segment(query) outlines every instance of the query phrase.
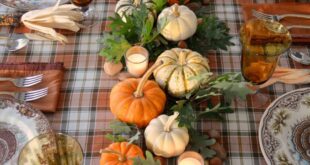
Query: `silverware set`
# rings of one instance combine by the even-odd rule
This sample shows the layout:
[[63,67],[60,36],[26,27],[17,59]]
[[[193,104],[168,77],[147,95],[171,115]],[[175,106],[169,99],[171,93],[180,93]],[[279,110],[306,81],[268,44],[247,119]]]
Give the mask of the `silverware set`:
[[[24,92],[8,92],[0,91],[0,95],[10,95],[17,99],[24,101],[33,101],[41,98],[47,95],[48,93],[48,87],[40,89]],[[40,83],[42,81],[43,77],[42,73],[38,75],[30,76],[26,77],[16,78],[6,78],[0,77],[0,82],[4,81],[8,81],[12,83],[15,86],[21,88],[30,87]]]
[[[283,18],[290,17],[301,18],[310,19],[310,15],[300,14],[285,14],[277,15],[267,14],[253,9],[252,11],[252,15],[257,18],[260,19],[274,21],[279,21],[283,19]],[[305,65],[310,65],[310,55],[302,52],[296,52],[291,50],[293,49],[289,49],[288,55],[295,61]],[[285,27],[289,30],[295,28],[310,29],[310,26],[302,25],[288,25]]]
[[298,14],[287,14],[277,15],[267,14],[253,9],[252,11],[252,15],[256,17],[257,18],[261,19],[270,20],[279,21],[284,18],[289,17],[303,18],[310,19],[310,15]]
[[9,81],[15,85],[17,87],[23,88],[24,87],[29,87],[37,84],[41,82],[43,78],[43,75],[41,74],[37,75],[31,76],[28,77],[16,78],[4,78],[0,77],[0,81]]

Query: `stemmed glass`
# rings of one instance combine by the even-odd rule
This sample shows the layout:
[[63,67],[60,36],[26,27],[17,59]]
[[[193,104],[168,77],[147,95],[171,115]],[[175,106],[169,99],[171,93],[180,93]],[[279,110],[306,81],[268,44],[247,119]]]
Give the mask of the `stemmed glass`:
[[98,16],[96,14],[94,9],[90,7],[89,8],[89,4],[93,1],[91,0],[71,0],[71,3],[75,5],[76,6],[81,7],[81,11],[83,12],[84,19],[81,24],[85,26],[85,27],[89,27],[94,25],[95,24],[94,22]]
[[245,80],[252,83],[254,85],[250,88],[256,91],[256,92],[253,96],[254,103],[253,107],[261,107],[265,106],[268,101],[268,98],[259,92],[259,85],[263,84],[269,80],[274,72],[278,62],[280,55],[287,51],[290,46],[291,42],[291,36],[288,30],[282,24],[278,23],[280,22],[263,20],[254,19],[247,22],[241,27],[240,34],[240,40],[242,45],[241,68],[242,74]]

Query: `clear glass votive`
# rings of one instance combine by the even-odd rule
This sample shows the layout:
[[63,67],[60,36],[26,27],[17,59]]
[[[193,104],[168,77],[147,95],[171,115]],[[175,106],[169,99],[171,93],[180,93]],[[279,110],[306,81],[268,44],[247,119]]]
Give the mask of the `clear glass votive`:
[[127,71],[132,75],[136,77],[141,77],[146,71],[148,67],[149,55],[148,51],[143,47],[139,46],[134,46],[130,48],[129,48],[126,53],[125,55]]
[[177,165],[204,165],[204,160],[202,156],[198,153],[194,151],[185,151],[185,152],[181,154],[178,158],[177,163]]

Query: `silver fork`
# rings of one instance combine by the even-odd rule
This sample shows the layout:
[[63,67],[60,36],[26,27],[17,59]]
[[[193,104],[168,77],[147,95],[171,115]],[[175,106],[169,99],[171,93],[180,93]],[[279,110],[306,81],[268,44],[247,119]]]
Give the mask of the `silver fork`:
[[15,86],[20,87],[29,87],[37,84],[41,82],[43,78],[43,74],[39,74],[39,75],[24,77],[20,78],[6,78],[0,77],[0,81],[11,81]]
[[303,18],[310,19],[310,15],[298,14],[288,14],[276,15],[268,14],[254,10],[253,8],[252,10],[252,15],[260,19],[270,20],[274,20],[279,21],[284,18],[287,17],[294,17]]
[[26,101],[33,101],[41,98],[47,95],[48,93],[48,87],[44,88],[32,91],[16,93],[17,92],[1,92],[0,90],[0,95],[10,95],[19,100]]

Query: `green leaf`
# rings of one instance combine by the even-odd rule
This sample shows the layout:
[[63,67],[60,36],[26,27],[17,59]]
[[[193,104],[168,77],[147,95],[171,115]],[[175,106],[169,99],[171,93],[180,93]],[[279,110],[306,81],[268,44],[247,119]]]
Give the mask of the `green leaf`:
[[[102,55],[108,57],[108,60],[118,62],[122,59],[124,53],[120,54],[124,49],[120,49],[113,43],[115,43],[114,39],[121,37],[125,40],[131,45],[140,45],[145,47],[150,53],[149,60],[156,60],[157,56],[165,50],[170,48],[175,47],[175,45],[167,42],[165,39],[160,37],[160,29],[155,28],[155,19],[153,15],[152,16],[154,10],[150,9],[143,3],[133,11],[131,15],[125,15],[121,17],[117,14],[114,15],[114,17],[110,17],[107,19],[111,22],[108,26],[111,31],[110,33],[115,37],[108,41],[110,42],[105,42],[108,40],[102,40],[103,47],[100,53]],[[158,0],[159,5],[165,1],[163,0]]]
[[190,128],[189,133],[191,138],[190,139],[189,145],[191,150],[197,151],[197,152],[201,153],[201,154],[205,159],[214,157],[216,154],[216,152],[214,150],[210,149],[210,146],[216,143],[216,140],[212,138],[210,138],[206,135],[204,135],[200,134],[197,130],[191,129]]
[[180,100],[176,102],[177,104],[171,107],[171,110],[179,112],[179,115],[177,119],[179,122],[179,126],[181,127],[192,128],[192,123],[196,121],[196,115],[194,110],[191,104],[188,100]]
[[128,143],[130,144],[134,142],[134,141],[138,141],[140,137],[141,133],[139,130],[138,130],[136,134],[130,138],[129,137],[129,142]]
[[192,37],[188,39],[188,45],[190,49],[197,51],[201,53],[206,52],[209,50],[216,50],[218,49],[227,50],[227,46],[235,45],[229,40],[233,37],[229,35],[229,29],[224,22],[219,20],[216,16],[205,16],[203,17],[202,18],[202,23],[199,24],[197,28],[196,32]]
[[[221,120],[224,120],[222,116],[221,117],[221,113],[232,113],[233,111],[230,106],[223,106],[223,105],[219,103],[220,104],[218,104],[214,106],[210,106],[206,108],[205,109],[205,110],[201,112],[197,115],[199,119],[202,118],[213,118]],[[211,107],[213,108],[210,108]]]
[[230,104],[233,98],[238,97],[242,99],[246,99],[247,94],[251,94],[255,92],[249,88],[249,83],[244,81],[241,74],[239,73],[227,73],[222,75],[221,75],[214,79],[213,81],[209,82],[209,84],[211,87],[221,91],[222,92],[226,102]]
[[[140,132],[136,126],[130,125],[127,124],[118,120],[114,120],[109,123],[109,128],[112,129],[112,133],[110,134],[106,134],[105,137],[106,138],[114,142],[120,142],[127,141],[128,143],[132,143],[137,140],[139,140],[141,132],[140,134]],[[134,133],[136,134],[131,137],[129,136],[133,134]]]
[[159,13],[165,8],[165,7],[167,3],[167,0],[153,0],[154,4],[154,8],[158,14]]
[[124,15],[123,18],[124,19],[127,21],[125,23],[120,16],[116,13],[115,13],[114,17],[109,17],[108,19],[111,23],[107,26],[111,29],[111,33],[123,36],[132,44],[139,41],[139,35],[135,33],[134,28],[135,30],[135,25],[132,18],[129,16]]
[[137,157],[133,158],[133,165],[161,165],[160,161],[159,160],[155,160],[151,152],[147,151],[146,150],[145,156],[146,154],[146,159],[140,158],[142,157]]
[[109,123],[109,128],[113,130],[111,131],[115,134],[127,133],[128,134],[132,131],[130,126],[125,123],[118,120],[114,120]]
[[106,33],[106,35],[105,33],[101,42],[103,46],[103,47],[100,52],[100,55],[105,57],[107,61],[110,61],[115,63],[119,63],[127,50],[127,49],[131,47],[131,46],[125,38],[124,36],[116,34],[112,34]]
[[114,142],[123,142],[128,140],[121,135],[118,135],[106,134],[105,137],[107,139]]

